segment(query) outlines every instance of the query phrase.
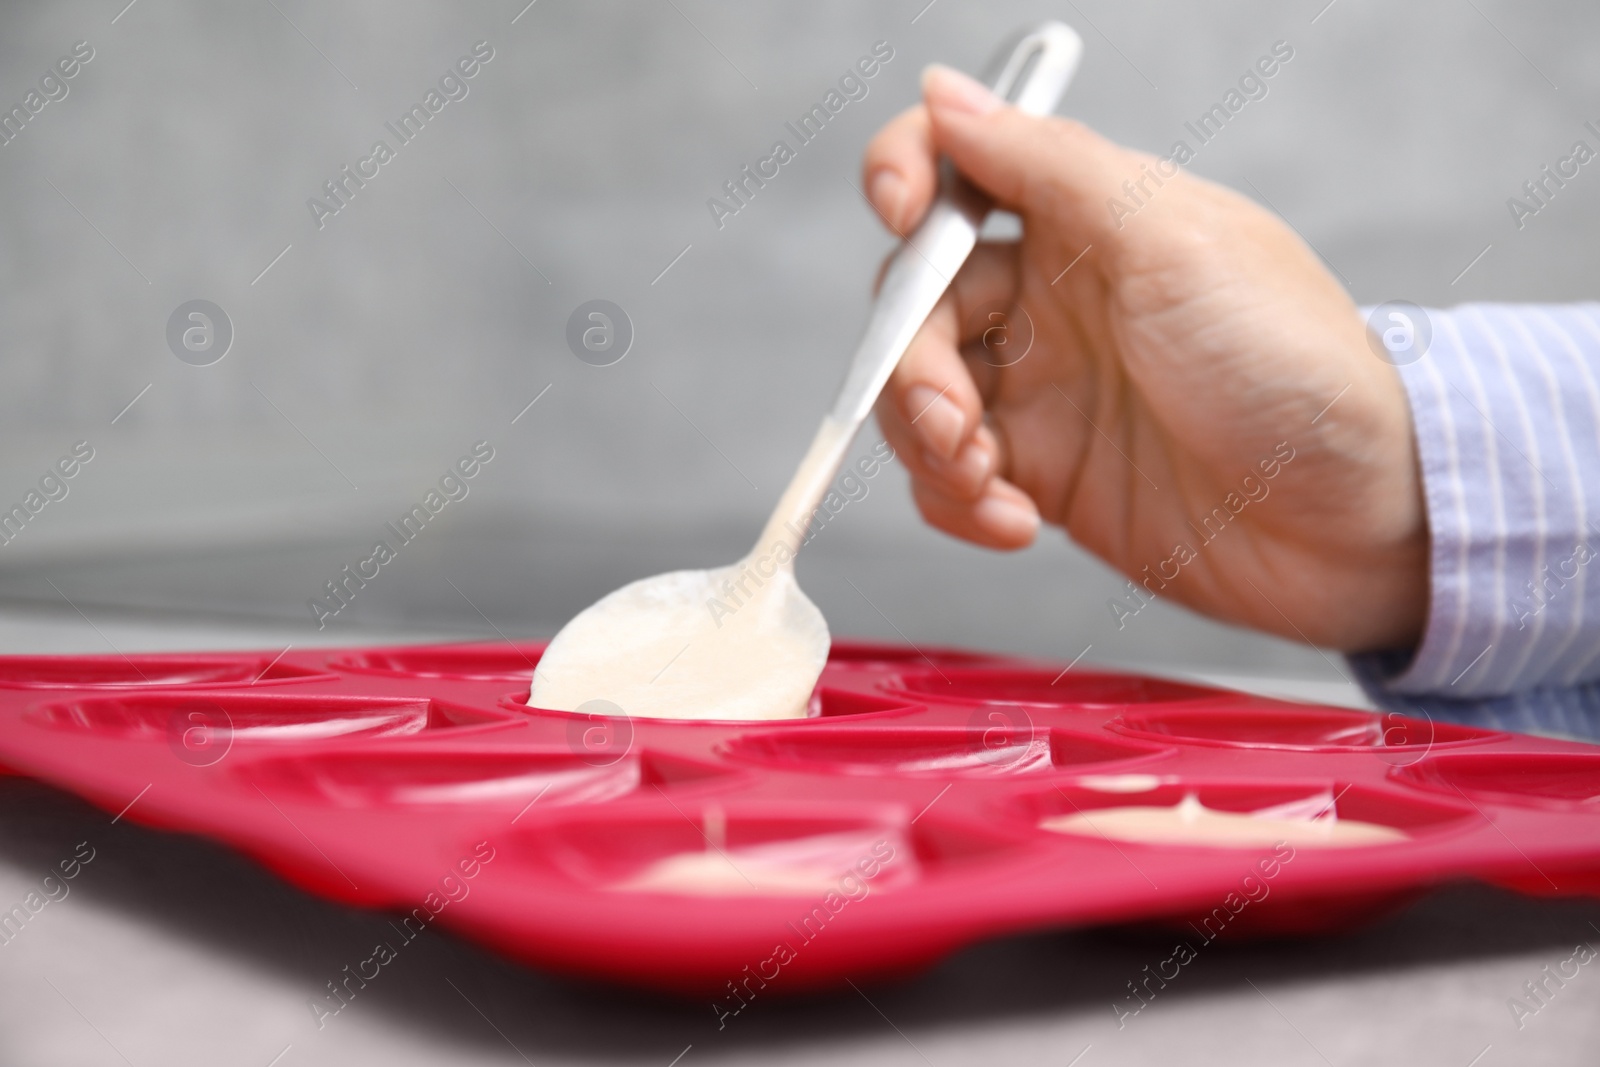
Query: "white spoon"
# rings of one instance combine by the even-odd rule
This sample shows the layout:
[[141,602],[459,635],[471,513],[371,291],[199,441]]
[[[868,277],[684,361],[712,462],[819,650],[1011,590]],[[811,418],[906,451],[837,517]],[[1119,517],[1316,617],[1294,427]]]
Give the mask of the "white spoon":
[[[814,514],[858,430],[906,348],[974,247],[990,203],[944,163],[940,190],[925,220],[897,252],[886,272],[868,324],[835,403],[751,552],[736,564],[718,569],[676,571],[636,581],[606,596],[571,620],[552,640],[537,664],[527,704],[541,708],[638,717],[749,720],[805,717],[831,644],[826,620],[797,584],[792,564]],[[1051,113],[1075,71],[1083,45],[1077,34],[1062,23],[1040,24],[998,55],[994,92],[1021,110],[1038,115]]]

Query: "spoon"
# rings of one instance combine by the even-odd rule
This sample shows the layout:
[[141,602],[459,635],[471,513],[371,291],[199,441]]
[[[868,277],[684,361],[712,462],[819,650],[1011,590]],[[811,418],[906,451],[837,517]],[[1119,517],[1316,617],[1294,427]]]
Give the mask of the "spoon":
[[[884,276],[869,322],[835,401],[752,550],[737,563],[716,569],[675,571],[639,580],[611,593],[572,619],[550,642],[534,670],[529,706],[610,716],[738,720],[801,718],[814,713],[813,692],[830,650],[830,634],[823,615],[799,587],[793,563],[810,524],[853,439],[906,348],[972,250],[990,205],[986,197],[961,178],[946,161],[941,166],[939,191],[924,221],[895,254]],[[996,54],[995,93],[1027,114],[1051,113],[1075,71],[1083,46],[1077,34],[1064,24],[1047,21]]]

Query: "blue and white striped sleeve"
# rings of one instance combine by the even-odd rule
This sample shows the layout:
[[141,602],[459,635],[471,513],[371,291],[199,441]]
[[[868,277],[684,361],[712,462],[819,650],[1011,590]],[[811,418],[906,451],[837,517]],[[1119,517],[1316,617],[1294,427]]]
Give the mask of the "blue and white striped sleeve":
[[1432,340],[1420,357],[1399,367],[1412,412],[1430,531],[1430,602],[1424,635],[1417,649],[1351,657],[1369,696],[1386,708],[1482,726],[1600,741],[1600,303],[1549,306],[1481,304],[1426,312]]

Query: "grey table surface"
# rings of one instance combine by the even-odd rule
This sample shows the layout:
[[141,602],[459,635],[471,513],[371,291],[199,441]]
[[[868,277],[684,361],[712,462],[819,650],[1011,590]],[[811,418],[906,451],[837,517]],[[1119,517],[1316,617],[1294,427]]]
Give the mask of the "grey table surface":
[[[1561,985],[1547,979],[1586,942],[1600,943],[1600,900],[1531,900],[1475,885],[1449,888],[1359,931],[1322,939],[1211,944],[1139,1013],[1119,1023],[1113,1008],[1144,968],[1168,956],[1170,937],[1138,931],[1056,931],[980,944],[908,982],[803,999],[758,999],[721,1029],[710,1006],[577,983],[518,965],[443,932],[429,932],[320,1029],[307,1004],[344,965],[364,958],[388,932],[386,916],[335,905],[294,890],[244,858],[204,840],[137,827],[34,781],[0,778],[0,906],[22,901],[50,869],[87,841],[95,854],[63,898],[47,904],[0,949],[0,1063],[7,1067],[148,1064],[298,1067],[313,1064],[617,1064],[692,1067],[701,1064],[1055,1064],[1399,1064],[1447,1067],[1594,1064],[1600,1054],[1600,968],[1584,965]],[[283,646],[282,630],[198,621],[98,618],[0,611],[0,645],[13,652]],[[1228,682],[1274,693],[1352,704],[1360,698],[1327,683],[1230,677]],[[1523,984],[1544,980],[1544,1003],[1530,1001]],[[1517,997],[1538,1010],[1517,1020],[1509,1005]],[[372,633],[373,641],[440,635]]]

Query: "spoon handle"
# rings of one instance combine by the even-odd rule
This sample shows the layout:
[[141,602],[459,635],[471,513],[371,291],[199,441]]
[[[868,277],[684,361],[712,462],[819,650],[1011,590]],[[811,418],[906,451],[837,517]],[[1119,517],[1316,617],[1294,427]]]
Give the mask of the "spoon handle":
[[[865,419],[906,348],[976,244],[977,235],[990,209],[990,201],[943,161],[941,167],[939,191],[925,219],[904,242],[887,269],[870,318],[831,413],[837,421],[856,428]],[[1052,112],[1075,72],[1082,50],[1081,38],[1069,27],[1059,22],[1046,22],[1023,34],[1016,43],[996,54],[994,64],[1000,71],[991,84],[996,94],[1026,113],[1041,115]]]
[[[867,325],[833,407],[820,428],[802,464],[777,505],[751,555],[789,566],[853,439],[904,352],[976,244],[977,235],[991,207],[989,200],[942,160],[939,189],[927,215],[891,260]],[[996,54],[991,65],[999,71],[990,84],[998,96],[1024,112],[1040,116],[1052,112],[1076,70],[1083,46],[1079,35],[1063,23],[1045,21]]]

